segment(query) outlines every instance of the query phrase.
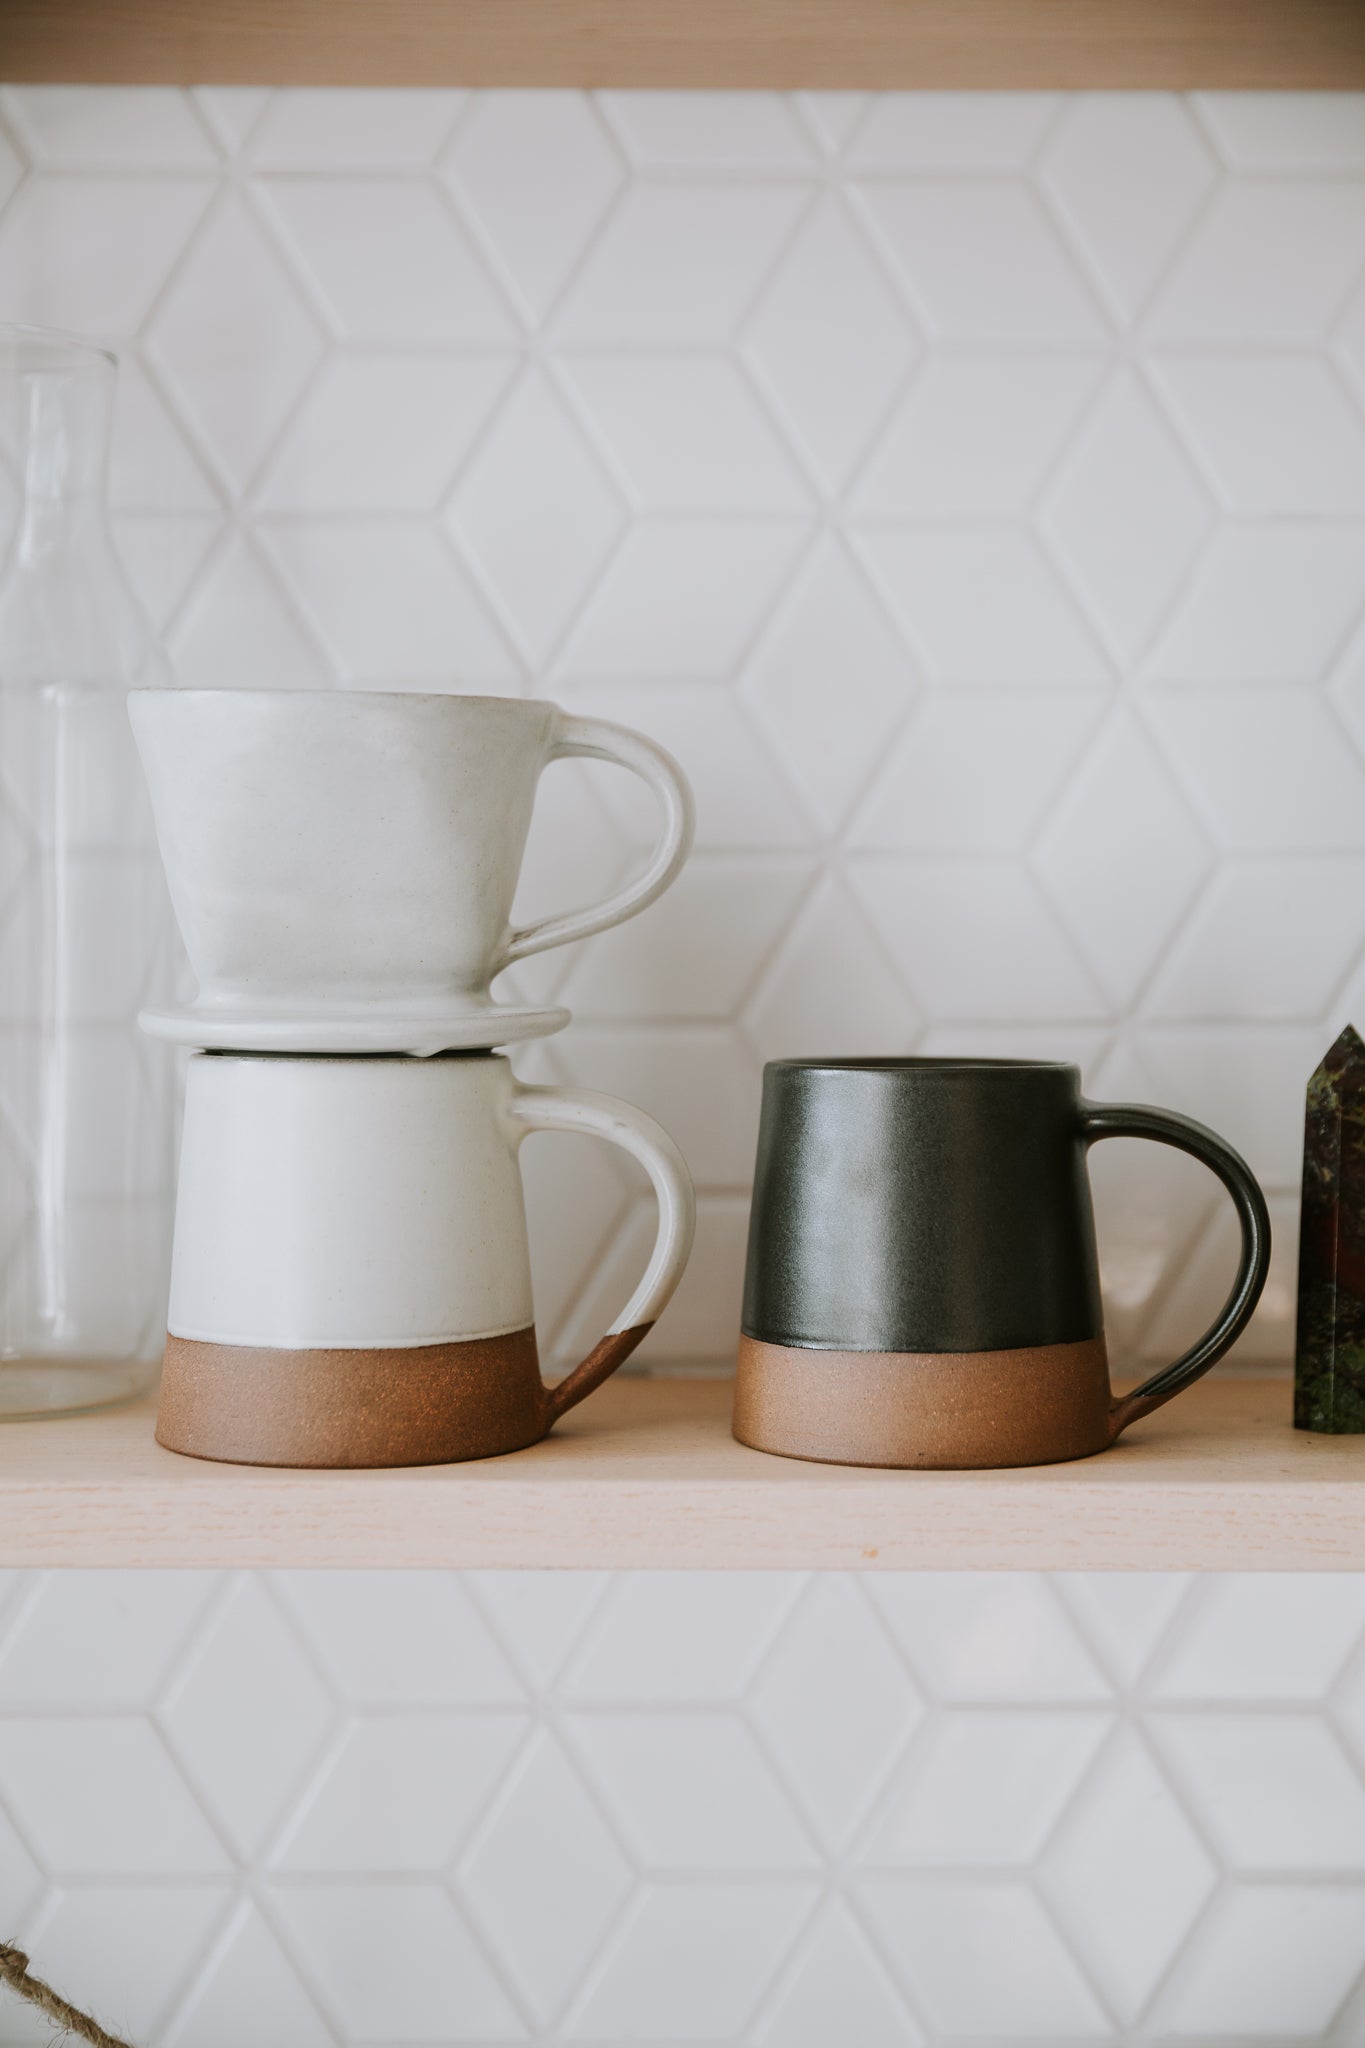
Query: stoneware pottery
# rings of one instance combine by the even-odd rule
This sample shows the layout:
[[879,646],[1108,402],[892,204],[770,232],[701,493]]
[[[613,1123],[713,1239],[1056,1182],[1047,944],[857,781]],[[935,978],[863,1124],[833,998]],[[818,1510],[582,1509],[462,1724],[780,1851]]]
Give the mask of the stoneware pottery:
[[[560,1026],[564,1011],[519,1012],[505,1020],[488,995],[492,978],[514,961],[620,923],[652,902],[676,876],[690,847],[693,813],[688,787],[672,758],[643,736],[603,721],[574,717],[543,701],[453,695],[328,691],[134,691],[128,699],[173,904],[200,991],[192,1008],[148,1017],[151,1030],[186,1043],[253,1050],[430,1051],[447,1045],[495,1044]],[[616,762],[648,783],[662,812],[658,843],[639,877],[600,903],[514,929],[510,914],[541,771],[552,761],[573,755]]]
[[[1070,1065],[1008,1060],[851,1059],[773,1062],[765,1070],[733,1423],[739,1441],[770,1453],[848,1464],[955,1469],[1043,1464],[1094,1454],[1210,1368],[1246,1326],[1265,1283],[1271,1241],[1267,1205],[1247,1165],[1220,1137],[1194,1121],[1153,1107],[1092,1104],[1081,1097],[1079,1071]],[[1122,1399],[1110,1393],[1086,1159],[1089,1145],[1109,1136],[1147,1137],[1190,1153],[1212,1169],[1232,1196],[1243,1234],[1239,1272],[1217,1323],[1181,1358]]]
[[217,1009],[200,1003],[149,1008],[138,1013],[141,1029],[154,1038],[203,1050],[241,1050],[265,1053],[404,1053],[426,1058],[440,1051],[505,1046],[558,1032],[570,1022],[570,1012],[564,1007],[525,1006],[487,1000],[469,1006],[405,1011],[380,1005],[330,1006],[307,1015],[227,1006]]
[[[507,1453],[534,1443],[629,1355],[670,1298],[690,1253],[694,1218],[692,1188],[678,1148],[643,1112],[601,1094],[519,1085],[504,1057],[485,1051],[432,1057],[316,1058],[198,1053],[189,1062],[158,1441],[174,1451],[240,1463],[323,1467],[421,1464]],[[547,1389],[539,1374],[518,1148],[532,1131],[590,1132],[630,1152],[648,1171],[659,1207],[658,1235],[645,1272],[624,1310],[588,1357],[559,1385]]]

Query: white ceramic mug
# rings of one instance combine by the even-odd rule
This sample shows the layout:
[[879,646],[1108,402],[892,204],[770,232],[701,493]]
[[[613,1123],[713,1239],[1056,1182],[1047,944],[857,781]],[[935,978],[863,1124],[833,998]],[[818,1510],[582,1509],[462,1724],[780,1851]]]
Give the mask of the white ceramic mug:
[[[158,1440],[176,1451],[246,1463],[337,1466],[430,1463],[511,1451],[536,1441],[629,1355],[671,1297],[691,1249],[695,1210],[688,1172],[674,1142],[643,1112],[603,1094],[519,1085],[505,1057],[485,1052],[432,1058],[294,1058],[199,1053],[189,1063]],[[642,1279],[606,1336],[566,1381],[547,1389],[539,1376],[518,1147],[537,1130],[591,1132],[630,1152],[649,1172],[660,1211],[656,1244]]]
[[[130,715],[146,773],[168,885],[204,1011],[314,1018],[331,1012],[447,1016],[487,1006],[490,981],[513,961],[618,924],[651,903],[677,875],[690,847],[694,814],[687,783],[671,757],[640,734],[536,700],[433,694],[334,691],[178,690],[131,692]],[[658,842],[641,876],[601,902],[516,929],[510,915],[540,774],[549,762],[571,755],[615,762],[641,777],[657,795],[663,815]]]

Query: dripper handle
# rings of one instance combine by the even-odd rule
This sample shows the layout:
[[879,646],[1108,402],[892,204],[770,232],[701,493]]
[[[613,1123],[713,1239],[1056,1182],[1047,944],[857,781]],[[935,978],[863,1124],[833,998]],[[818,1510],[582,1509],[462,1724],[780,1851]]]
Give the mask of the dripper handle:
[[690,788],[678,764],[663,748],[631,729],[605,721],[562,714],[548,759],[580,757],[612,762],[625,767],[646,783],[658,798],[663,813],[660,835],[643,874],[596,905],[551,916],[511,931],[498,958],[495,973],[526,956],[616,926],[653,902],[674,880],[690,852],[694,830],[694,807]]

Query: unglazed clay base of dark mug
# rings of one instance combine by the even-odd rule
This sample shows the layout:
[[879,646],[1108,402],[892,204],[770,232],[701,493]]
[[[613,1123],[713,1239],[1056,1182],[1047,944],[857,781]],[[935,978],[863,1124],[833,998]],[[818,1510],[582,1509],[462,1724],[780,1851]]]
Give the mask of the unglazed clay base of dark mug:
[[1076,1460],[1108,1448],[1116,1431],[1104,1338],[1055,1345],[971,1353],[838,1352],[766,1343],[745,1337],[739,1346],[732,1429],[738,1442],[780,1456],[849,1465],[911,1469],[973,1469],[1024,1466]]
[[645,1324],[607,1336],[569,1377],[550,1388],[541,1381],[534,1328],[488,1338],[415,1347],[293,1350],[204,1343],[168,1335],[156,1429],[157,1443],[181,1454],[230,1463],[304,1468],[372,1468],[468,1461],[517,1451],[540,1441],[564,1412],[604,1380],[633,1351],[652,1325]]

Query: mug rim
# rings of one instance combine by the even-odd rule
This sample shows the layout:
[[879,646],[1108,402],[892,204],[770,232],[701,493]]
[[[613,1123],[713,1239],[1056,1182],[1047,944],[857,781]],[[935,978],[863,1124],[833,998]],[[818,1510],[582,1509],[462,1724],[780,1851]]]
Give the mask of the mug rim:
[[223,686],[198,687],[173,684],[159,687],[138,687],[127,692],[129,699],[218,699],[275,703],[319,699],[366,704],[408,702],[514,706],[531,711],[560,710],[554,699],[453,691],[354,689],[343,686],[296,688],[227,687]]
[[1078,1071],[1075,1062],[987,1056],[892,1056],[792,1057],[765,1063],[765,1071],[800,1072],[877,1072],[892,1073],[928,1071],[948,1072],[1005,1071],[1057,1073]]
[[265,1051],[249,1048],[200,1047],[191,1052],[191,1060],[206,1060],[224,1064],[235,1061],[289,1063],[296,1067],[307,1065],[337,1065],[355,1069],[358,1065],[404,1064],[415,1070],[427,1071],[454,1062],[507,1061],[507,1055],[496,1046],[443,1048],[435,1053],[418,1055],[405,1051],[365,1051],[359,1052],[272,1050]]

